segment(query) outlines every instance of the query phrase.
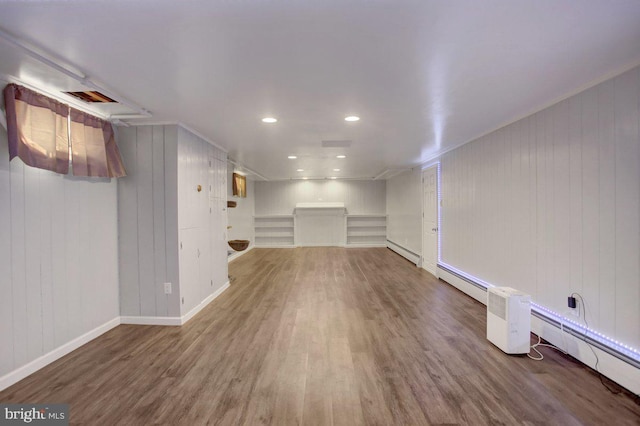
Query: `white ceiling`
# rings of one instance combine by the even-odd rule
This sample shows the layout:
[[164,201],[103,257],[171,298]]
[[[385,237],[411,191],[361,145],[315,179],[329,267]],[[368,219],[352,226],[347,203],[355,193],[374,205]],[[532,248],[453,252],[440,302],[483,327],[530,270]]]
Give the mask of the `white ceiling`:
[[[153,116],[136,122],[181,122],[228,150],[231,157],[272,180],[300,176],[370,178],[386,170],[417,166],[441,152],[466,142],[624,68],[640,62],[640,1],[512,0],[413,0],[311,0],[175,1],[127,0],[59,1],[1,2],[0,29],[76,67],[90,78],[152,112]],[[70,80],[21,53],[8,43],[0,43],[0,72],[36,86],[61,87]],[[350,148],[320,148],[321,140],[352,140]],[[277,116],[278,124],[262,124],[261,117]],[[353,114],[362,117],[360,122],[346,123],[343,117]],[[348,155],[343,161],[334,158],[339,152]],[[293,153],[298,160],[286,159]]]

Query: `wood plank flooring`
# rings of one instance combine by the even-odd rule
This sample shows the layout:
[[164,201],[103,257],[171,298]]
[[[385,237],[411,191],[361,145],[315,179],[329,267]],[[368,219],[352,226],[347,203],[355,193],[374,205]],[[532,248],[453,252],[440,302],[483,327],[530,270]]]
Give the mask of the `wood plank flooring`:
[[386,249],[299,248],[295,249],[255,249],[230,264],[230,274],[236,278],[229,289],[183,327],[120,326],[1,393],[0,402],[71,403],[71,424],[112,425],[191,425],[210,424],[233,425],[445,425],[461,424],[478,425],[569,425],[640,424],[640,407],[629,393],[611,394],[601,384],[595,372],[561,353],[543,347],[545,361],[535,362],[526,357],[506,355],[485,340],[485,307]]

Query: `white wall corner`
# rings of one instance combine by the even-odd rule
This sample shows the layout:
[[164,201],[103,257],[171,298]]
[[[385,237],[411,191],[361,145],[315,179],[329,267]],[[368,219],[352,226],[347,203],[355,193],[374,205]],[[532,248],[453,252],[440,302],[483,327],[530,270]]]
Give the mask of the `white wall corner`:
[[217,290],[206,298],[199,304],[186,314],[181,317],[181,324],[179,325],[184,325],[186,323],[203,309],[210,303],[214,300],[227,289],[231,286],[228,280],[224,285]]
[[229,263],[234,260],[251,251],[255,246],[256,245],[252,243],[246,250],[240,252],[236,252],[233,254],[228,256],[228,263]]

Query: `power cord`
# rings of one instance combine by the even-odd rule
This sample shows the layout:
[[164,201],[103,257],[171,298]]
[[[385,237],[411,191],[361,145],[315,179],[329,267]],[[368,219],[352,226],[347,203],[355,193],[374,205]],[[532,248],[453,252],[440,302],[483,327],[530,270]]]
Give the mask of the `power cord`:
[[550,344],[544,343],[542,343],[542,339],[538,334],[538,342],[531,346],[531,350],[532,350],[538,354],[538,357],[533,357],[530,353],[526,355],[533,360],[537,361],[541,361],[545,358],[544,357],[541,352],[537,350],[537,347],[542,346],[549,347],[559,351],[565,354],[567,354],[567,352],[556,346]]
[[586,306],[583,298],[580,293],[575,292],[571,294],[572,297],[576,296],[580,298],[580,304],[582,305],[582,309],[579,310],[585,325],[585,331],[583,334],[582,339],[587,345],[593,354],[596,360],[594,370],[598,373],[599,379],[601,383],[609,392],[613,394],[618,394],[622,392],[619,390],[615,390],[611,388],[604,382],[603,378],[603,374],[599,371],[598,367],[599,363],[599,358],[591,345],[587,342],[586,338],[589,328],[588,323],[586,319]]

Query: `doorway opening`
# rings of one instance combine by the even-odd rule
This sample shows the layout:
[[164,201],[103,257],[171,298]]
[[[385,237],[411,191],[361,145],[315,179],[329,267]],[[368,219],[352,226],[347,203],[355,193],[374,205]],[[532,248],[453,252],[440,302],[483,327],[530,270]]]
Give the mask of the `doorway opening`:
[[439,171],[440,165],[439,163],[422,170],[422,179],[423,209],[422,238],[422,267],[433,275],[436,275],[440,249],[439,238],[440,232],[439,225],[439,195],[440,175]]

